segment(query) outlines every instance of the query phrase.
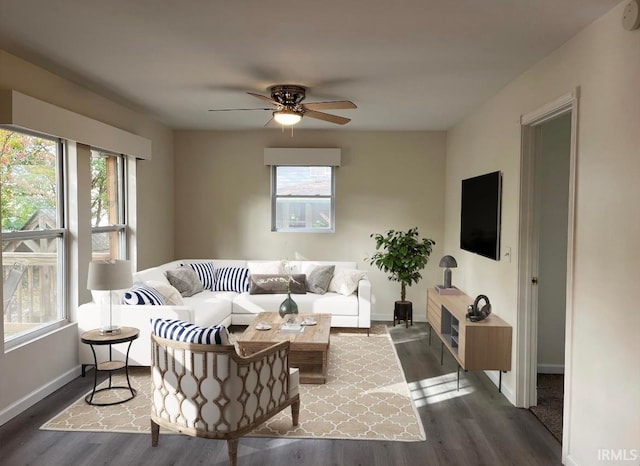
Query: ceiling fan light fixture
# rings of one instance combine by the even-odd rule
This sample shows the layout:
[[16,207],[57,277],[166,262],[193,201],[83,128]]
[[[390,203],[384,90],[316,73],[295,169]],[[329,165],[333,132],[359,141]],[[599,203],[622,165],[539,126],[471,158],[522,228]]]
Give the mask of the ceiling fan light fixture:
[[291,126],[296,124],[300,122],[302,118],[301,114],[293,111],[284,109],[284,110],[273,111],[273,116],[276,122],[284,126]]

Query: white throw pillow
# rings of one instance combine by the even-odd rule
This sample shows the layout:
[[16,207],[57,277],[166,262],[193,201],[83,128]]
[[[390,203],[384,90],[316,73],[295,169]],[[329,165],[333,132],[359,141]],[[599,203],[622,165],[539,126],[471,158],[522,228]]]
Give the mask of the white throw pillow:
[[158,281],[154,280],[150,280],[143,282],[147,285],[157,290],[163,297],[167,305],[184,305],[182,298],[179,291],[175,287],[168,285],[163,282]]
[[357,289],[359,280],[366,276],[366,272],[355,269],[345,269],[341,268],[339,269],[335,269],[334,273],[328,288],[328,291],[338,293],[347,296],[353,294]]
[[247,264],[250,274],[281,274],[285,273],[283,266],[282,261],[248,261]]

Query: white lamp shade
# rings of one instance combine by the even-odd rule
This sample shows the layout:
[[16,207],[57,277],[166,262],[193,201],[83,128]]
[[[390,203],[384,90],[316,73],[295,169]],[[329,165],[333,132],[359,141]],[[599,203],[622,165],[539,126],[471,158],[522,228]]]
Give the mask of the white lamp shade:
[[115,290],[127,288],[132,285],[132,271],[130,261],[126,260],[117,260],[109,262],[104,261],[96,262],[90,262],[88,272],[87,285],[87,289],[92,290]]

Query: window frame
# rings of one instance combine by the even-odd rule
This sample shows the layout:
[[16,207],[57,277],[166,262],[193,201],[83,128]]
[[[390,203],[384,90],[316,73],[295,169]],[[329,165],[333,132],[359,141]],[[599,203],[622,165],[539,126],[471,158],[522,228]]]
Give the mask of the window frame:
[[[34,340],[69,323],[68,299],[69,287],[67,272],[67,266],[69,249],[68,245],[67,210],[68,197],[67,186],[67,143],[64,139],[21,128],[17,128],[10,125],[0,125],[0,129],[55,142],[57,148],[55,168],[56,172],[56,228],[43,230],[34,230],[28,231],[22,230],[2,232],[2,244],[6,241],[15,241],[51,239],[57,239],[56,252],[56,318],[33,329],[10,338],[6,337],[5,330],[3,324],[3,343],[5,352]],[[2,266],[6,267],[3,259]],[[4,305],[3,307],[3,321],[4,319]]]
[[[271,165],[271,231],[282,233],[335,233],[336,177],[336,167],[331,165]],[[284,227],[278,228],[277,223],[277,203],[279,199],[330,199],[330,211],[331,223],[330,228],[298,227],[293,228],[289,227]],[[330,182],[331,188],[331,195],[278,195],[277,173],[279,167],[286,168],[311,168],[316,167],[329,169],[331,178]]]
[[[117,257],[111,257],[111,259],[126,259],[128,255],[127,246],[128,223],[127,170],[126,156],[123,154],[118,154],[100,149],[96,148],[91,148],[92,159],[94,151],[105,157],[113,157],[116,161],[116,168],[115,172],[118,179],[117,184],[117,222],[112,224],[100,226],[92,226],[91,231],[92,239],[94,234],[117,233]],[[93,259],[93,247],[92,249],[92,261]]]

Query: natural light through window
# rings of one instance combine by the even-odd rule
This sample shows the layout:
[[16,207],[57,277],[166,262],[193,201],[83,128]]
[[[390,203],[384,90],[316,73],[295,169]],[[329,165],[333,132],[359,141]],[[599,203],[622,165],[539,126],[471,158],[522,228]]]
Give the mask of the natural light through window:
[[334,214],[335,194],[334,167],[324,166],[274,166],[272,182],[272,231],[305,232],[334,232]]
[[439,376],[408,383],[412,399],[417,407],[433,404],[463,396],[473,393],[474,389],[466,382],[462,376],[460,378],[460,387],[458,391],[457,386],[457,374],[454,372]]
[[92,235],[92,260],[101,260],[124,259],[126,255],[125,247],[126,241],[126,204],[124,156],[92,150],[91,165],[92,182],[91,187],[91,213]]
[[64,319],[63,305],[63,278],[64,236],[61,163],[62,144],[57,140],[0,128],[0,166],[3,280],[4,341],[11,341],[35,331],[42,330]]

